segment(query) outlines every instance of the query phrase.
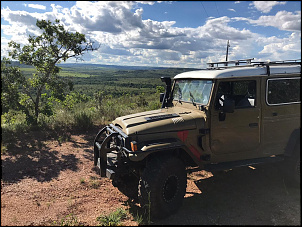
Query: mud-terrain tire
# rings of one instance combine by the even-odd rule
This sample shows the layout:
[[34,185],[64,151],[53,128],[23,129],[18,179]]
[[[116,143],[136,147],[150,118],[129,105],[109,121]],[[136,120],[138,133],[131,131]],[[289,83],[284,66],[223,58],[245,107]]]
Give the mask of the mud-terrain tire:
[[187,183],[187,176],[184,163],[179,158],[172,156],[163,156],[161,157],[154,158],[147,162],[146,166],[141,176],[139,183],[139,191],[138,195],[140,204],[145,213],[149,215],[154,219],[160,219],[168,216],[176,212],[182,204],[184,196],[186,191]]
[[130,199],[133,199],[134,201],[138,201],[138,186],[139,180],[136,176],[132,175],[125,175],[122,177],[120,177],[118,183],[116,184],[115,185],[113,181],[113,185],[117,187],[119,191],[123,193],[125,195]]

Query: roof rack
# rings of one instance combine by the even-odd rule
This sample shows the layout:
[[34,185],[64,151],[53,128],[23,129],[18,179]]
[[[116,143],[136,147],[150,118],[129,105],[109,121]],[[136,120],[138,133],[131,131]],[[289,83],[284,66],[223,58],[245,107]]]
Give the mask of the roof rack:
[[[287,60],[279,61],[263,62],[259,62],[260,64],[267,65],[285,65],[283,64],[290,65],[298,65],[300,64],[301,66],[301,59],[298,59],[294,60]],[[256,64],[258,63],[256,62],[255,62]]]
[[[239,67],[237,66],[245,67],[249,67],[257,65],[269,66],[272,65],[296,65],[300,64],[301,66],[301,59],[293,60],[274,61],[269,62],[269,61],[266,62],[262,61],[256,62],[258,61],[251,61],[255,59],[253,58],[249,59],[237,60],[229,61],[217,62],[207,63],[208,65],[208,69],[221,69],[233,67]],[[219,66],[219,65],[223,65],[224,66]],[[216,68],[215,66],[216,64]]]
[[[254,58],[250,58],[252,59],[235,60],[231,61],[226,61],[218,62],[206,63],[208,64],[208,68],[215,68],[215,69],[220,68],[230,67],[229,64],[234,64],[233,68],[235,66],[239,66],[241,64],[246,64],[250,65],[252,60],[254,60]],[[219,67],[220,64],[222,64],[224,65]],[[216,63],[216,67],[215,66]]]

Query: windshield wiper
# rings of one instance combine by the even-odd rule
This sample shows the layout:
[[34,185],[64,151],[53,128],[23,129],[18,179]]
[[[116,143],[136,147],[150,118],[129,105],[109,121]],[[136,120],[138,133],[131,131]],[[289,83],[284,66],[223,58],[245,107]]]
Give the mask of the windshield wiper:
[[195,107],[196,105],[196,103],[194,101],[195,99],[190,90],[189,92],[190,96],[192,99],[192,103]]

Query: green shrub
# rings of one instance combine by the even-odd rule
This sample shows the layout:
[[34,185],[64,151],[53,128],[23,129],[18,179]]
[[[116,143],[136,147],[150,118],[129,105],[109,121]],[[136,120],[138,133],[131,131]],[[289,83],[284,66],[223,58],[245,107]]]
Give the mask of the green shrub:
[[85,94],[81,94],[78,92],[71,92],[70,94],[66,95],[65,100],[63,102],[63,106],[70,110],[71,110],[77,105],[75,104],[82,103],[86,103],[89,99],[90,101],[90,97]]
[[161,105],[158,100],[158,94],[146,94],[142,93],[138,95],[131,95],[126,93],[118,97],[114,97],[111,95],[106,95],[102,92],[96,93],[94,99],[88,96],[77,92],[73,92],[67,96],[66,99],[62,101],[55,99],[51,100],[52,104],[48,106],[43,106],[43,111],[39,114],[38,121],[38,125],[34,128],[29,125],[26,120],[26,115],[20,111],[10,111],[1,115],[1,126],[3,131],[20,132],[24,132],[36,129],[44,129],[57,131],[77,129],[86,130],[93,126],[95,124],[97,125],[106,124],[121,116],[160,108]]
[[10,110],[10,111],[1,115],[1,127],[3,132],[10,131],[16,133],[20,133],[28,131],[30,128],[26,120],[26,115],[20,111],[18,111]]
[[140,95],[139,95],[137,102],[137,104],[139,107],[143,107],[141,106],[145,107],[148,106],[148,102],[146,100],[144,96],[144,94]]
[[151,110],[153,110],[161,108],[161,103],[157,101],[151,101],[150,103],[149,101],[148,108]]
[[49,118],[48,120],[48,124],[50,128],[56,131],[58,131],[64,129],[70,129],[74,123],[74,119],[73,114],[71,111],[62,109],[57,109],[54,115]]
[[78,220],[76,216],[75,217],[72,213],[68,215],[61,219],[61,221],[57,222],[55,220],[53,224],[56,226],[83,226]]
[[84,129],[82,130],[88,129],[93,126],[92,115],[84,110],[82,111],[81,111],[74,113],[74,127],[80,129]]
[[110,213],[111,214],[106,215],[102,215],[98,217],[97,216],[97,221],[99,222],[101,226],[117,226],[121,225],[121,221],[127,218],[127,213],[123,208],[119,208],[115,211]]

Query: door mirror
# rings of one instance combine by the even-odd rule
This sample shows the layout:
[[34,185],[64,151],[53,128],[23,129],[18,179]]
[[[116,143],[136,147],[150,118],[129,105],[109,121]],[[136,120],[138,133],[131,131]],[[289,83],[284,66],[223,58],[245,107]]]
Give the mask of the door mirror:
[[227,98],[226,98],[223,103],[223,112],[228,113],[233,113],[235,108],[235,101],[233,99]]

